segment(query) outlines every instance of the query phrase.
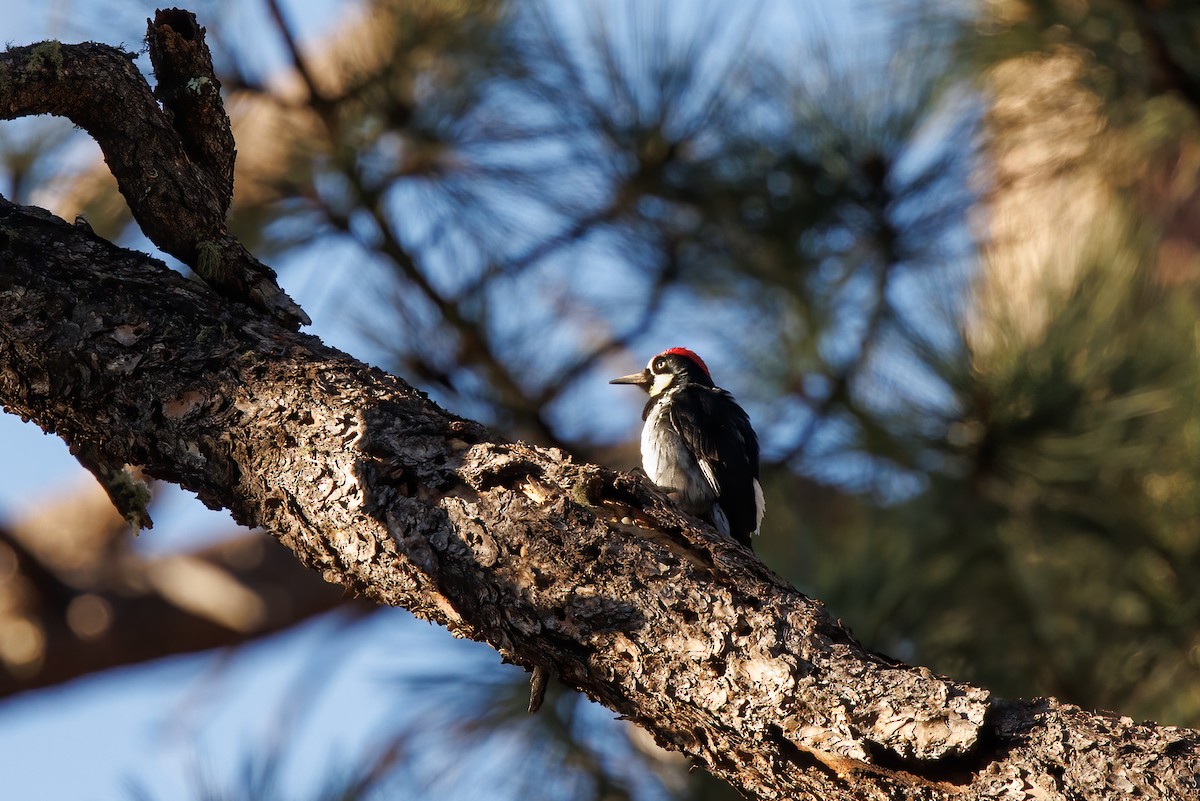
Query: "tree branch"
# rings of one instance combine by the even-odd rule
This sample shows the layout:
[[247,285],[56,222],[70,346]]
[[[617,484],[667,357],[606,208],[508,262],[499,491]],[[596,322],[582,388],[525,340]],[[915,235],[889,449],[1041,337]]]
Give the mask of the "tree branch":
[[307,315],[279,288],[274,271],[251,255],[226,229],[225,218],[232,195],[233,141],[219,95],[220,90],[200,28],[189,11],[159,12],[147,35],[156,71],[165,78],[160,88],[166,110],[160,109],[154,94],[132,62],[136,55],[97,43],[66,45],[50,41],[0,52],[0,120],[47,113],[64,116],[88,132],[98,142],[136,221],[151,241],[192,268],[218,292],[268,312],[290,327],[311,323]]
[[682,515],[643,480],[573,461],[562,452],[497,441],[479,425],[447,414],[399,380],[302,335],[224,303],[151,259],[110,245],[72,225],[0,202],[0,404],[76,444],[89,444],[113,462],[141,464],[148,473],[194,490],[208,505],[228,507],[242,524],[263,526],[324,577],[383,603],[403,606],[464,636],[488,642],[508,661],[542,667],[650,731],[661,744],[687,753],[752,796],[763,798],[942,798],[1109,797],[1138,788],[1144,798],[1197,798],[1200,733],[1088,712],[1050,700],[1015,703],[868,652],[821,607],[772,574],[754,555]]

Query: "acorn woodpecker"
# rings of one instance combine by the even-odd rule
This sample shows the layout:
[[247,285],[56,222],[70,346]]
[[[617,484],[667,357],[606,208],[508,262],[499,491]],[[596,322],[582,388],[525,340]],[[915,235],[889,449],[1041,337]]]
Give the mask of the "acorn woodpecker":
[[643,412],[644,425],[641,436],[643,468],[654,483],[666,490],[686,512],[709,520],[720,533],[750,547],[752,534],[758,534],[764,511],[764,501],[759,481],[759,445],[747,415],[728,392],[715,385],[706,365],[696,353],[684,348],[671,348],[653,357],[643,371],[610,380],[612,384],[636,384],[650,394]]

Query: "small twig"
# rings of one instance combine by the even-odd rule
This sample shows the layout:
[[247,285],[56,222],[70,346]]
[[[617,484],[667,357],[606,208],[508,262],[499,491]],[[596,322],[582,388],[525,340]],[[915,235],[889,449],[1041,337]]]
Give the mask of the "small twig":
[[528,706],[528,714],[535,714],[541,707],[544,701],[550,675],[549,671],[544,667],[538,666],[533,669],[530,679],[530,698]]
[[268,10],[283,40],[289,54],[292,64],[301,78],[309,94],[311,106],[318,110],[327,107],[330,101],[318,85],[301,52],[298,44],[284,16],[278,0],[267,0],[267,6]]
[[149,486],[143,479],[135,475],[127,465],[113,463],[105,457],[100,449],[90,444],[81,444],[71,449],[76,458],[97,480],[118,512],[129,525],[135,535],[143,529],[152,529],[154,524],[147,510],[152,496]]

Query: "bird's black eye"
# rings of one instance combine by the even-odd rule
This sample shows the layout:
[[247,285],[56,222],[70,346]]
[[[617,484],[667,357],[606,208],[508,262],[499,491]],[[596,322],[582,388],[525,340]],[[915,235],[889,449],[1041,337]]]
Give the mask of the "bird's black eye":
[[652,370],[655,372],[662,372],[666,370],[666,359],[660,356],[654,359],[652,366]]

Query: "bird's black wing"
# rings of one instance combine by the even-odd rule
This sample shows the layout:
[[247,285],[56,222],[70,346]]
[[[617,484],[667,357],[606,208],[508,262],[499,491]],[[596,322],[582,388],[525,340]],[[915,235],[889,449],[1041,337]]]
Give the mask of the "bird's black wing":
[[681,396],[668,406],[672,425],[681,436],[686,447],[700,464],[717,495],[717,500],[729,521],[731,535],[741,543],[750,545],[750,536],[757,526],[756,494],[754,484],[759,474],[759,445],[747,415],[730,394],[722,389],[690,385],[679,391]]

